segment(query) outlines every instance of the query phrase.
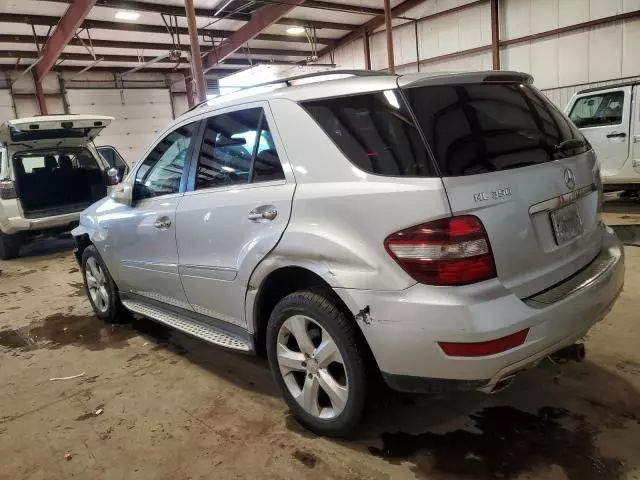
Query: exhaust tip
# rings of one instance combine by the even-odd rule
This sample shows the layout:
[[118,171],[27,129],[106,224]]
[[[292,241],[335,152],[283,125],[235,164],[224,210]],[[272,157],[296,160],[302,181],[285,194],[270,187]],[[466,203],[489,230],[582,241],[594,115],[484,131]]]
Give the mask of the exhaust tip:
[[494,386],[490,392],[490,394],[495,394],[507,389],[512,384],[515,379],[516,375],[510,375],[499,380]]

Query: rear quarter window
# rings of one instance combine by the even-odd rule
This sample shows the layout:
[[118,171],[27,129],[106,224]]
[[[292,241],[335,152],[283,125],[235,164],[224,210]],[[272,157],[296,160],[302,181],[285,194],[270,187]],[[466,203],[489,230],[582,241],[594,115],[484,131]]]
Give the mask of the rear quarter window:
[[435,175],[435,171],[417,127],[414,122],[410,112],[402,100],[398,90],[386,90],[388,91],[309,101],[302,104],[305,109],[351,162],[363,171],[377,175],[418,177]]

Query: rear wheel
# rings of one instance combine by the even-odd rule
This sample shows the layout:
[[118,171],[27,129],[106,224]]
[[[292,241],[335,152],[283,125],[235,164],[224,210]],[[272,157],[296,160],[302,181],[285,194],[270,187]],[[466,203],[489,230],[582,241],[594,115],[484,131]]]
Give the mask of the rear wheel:
[[21,245],[20,238],[16,235],[10,235],[0,232],[0,259],[5,260],[13,259],[18,257]]
[[285,400],[295,417],[308,429],[320,435],[339,436],[347,435],[359,423],[364,410],[367,386],[365,359],[360,347],[356,327],[340,309],[330,295],[304,291],[288,295],[277,304],[271,315],[267,330],[267,351],[272,372]]
[[98,251],[95,247],[91,245],[84,250],[82,257],[82,273],[86,292],[95,314],[100,318],[109,322],[116,322],[122,319],[126,312],[120,301],[117,287],[111,276]]

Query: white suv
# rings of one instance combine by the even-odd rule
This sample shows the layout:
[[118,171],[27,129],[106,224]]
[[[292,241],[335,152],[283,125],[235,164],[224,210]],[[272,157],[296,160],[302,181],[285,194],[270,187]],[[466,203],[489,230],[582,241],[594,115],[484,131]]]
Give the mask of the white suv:
[[10,120],[0,126],[0,259],[6,260],[18,256],[21,245],[36,235],[68,232],[77,225],[81,210],[107,195],[109,186],[117,184],[118,172],[123,173],[126,167],[114,170],[95,148],[93,140],[113,119],[112,117],[89,115],[53,115]]
[[266,351],[276,381],[288,405],[304,425],[321,434],[344,435],[357,424],[365,408],[369,374],[379,372],[391,388],[412,393],[475,389],[489,392],[504,386],[517,372],[574,343],[608,312],[624,284],[623,251],[616,237],[599,219],[601,186],[595,156],[573,124],[532,86],[529,75],[510,72],[486,72],[439,76],[415,75],[401,76],[351,72],[346,78],[296,85],[293,79],[220,97],[183,115],[161,135],[113,195],[86,210],[74,232],[86,288],[96,315],[114,321],[127,309],[229,349],[250,353]]

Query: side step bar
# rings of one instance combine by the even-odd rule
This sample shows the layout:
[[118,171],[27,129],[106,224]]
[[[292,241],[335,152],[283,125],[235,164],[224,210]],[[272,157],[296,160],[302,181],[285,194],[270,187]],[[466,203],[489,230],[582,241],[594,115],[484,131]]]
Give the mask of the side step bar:
[[129,310],[133,312],[149,318],[163,324],[218,346],[246,353],[252,350],[250,343],[246,340],[240,337],[208,324],[194,320],[190,318],[152,306],[148,304],[129,299],[122,299],[123,305]]

